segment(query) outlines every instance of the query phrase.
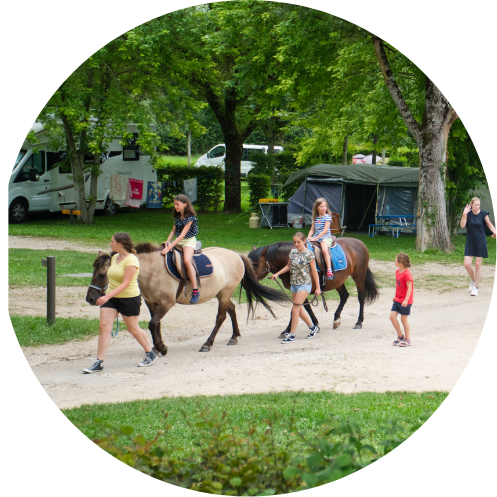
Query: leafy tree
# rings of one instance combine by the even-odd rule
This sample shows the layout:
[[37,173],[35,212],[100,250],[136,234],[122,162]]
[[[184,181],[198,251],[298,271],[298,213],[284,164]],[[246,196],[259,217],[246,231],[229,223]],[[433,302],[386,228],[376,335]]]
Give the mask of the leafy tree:
[[453,235],[457,234],[462,210],[467,203],[468,192],[475,190],[483,184],[487,184],[486,178],[482,164],[472,141],[462,121],[457,120],[451,128],[448,142],[447,167],[447,176],[446,187],[450,228]]

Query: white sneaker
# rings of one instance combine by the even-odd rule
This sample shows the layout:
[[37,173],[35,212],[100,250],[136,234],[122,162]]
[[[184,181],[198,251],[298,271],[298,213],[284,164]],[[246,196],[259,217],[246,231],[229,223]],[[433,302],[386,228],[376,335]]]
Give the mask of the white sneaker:
[[472,291],[475,287],[475,282],[473,281],[472,280],[469,286],[469,290]]
[[478,288],[476,287],[474,287],[471,292],[471,296],[477,296],[478,294]]

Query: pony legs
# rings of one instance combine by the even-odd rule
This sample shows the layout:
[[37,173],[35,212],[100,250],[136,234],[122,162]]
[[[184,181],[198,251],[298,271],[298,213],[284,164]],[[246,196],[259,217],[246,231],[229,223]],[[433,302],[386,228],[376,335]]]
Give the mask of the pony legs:
[[339,293],[340,301],[339,305],[335,312],[334,316],[333,329],[337,329],[340,325],[340,321],[341,313],[348,299],[349,295],[349,294],[345,286],[345,284],[343,284],[335,290]]
[[219,303],[215,326],[208,339],[201,347],[200,352],[208,352],[213,345],[217,334],[219,330],[226,318],[226,313],[228,312],[232,321],[233,327],[233,333],[228,345],[237,344],[237,337],[241,336],[238,327],[236,317],[235,307],[229,296],[228,299],[218,296]]
[[162,342],[161,329],[161,320],[174,305],[174,303],[164,301],[159,304],[152,304],[146,301],[145,302],[149,309],[152,319],[150,320],[148,328],[152,336],[154,346],[152,350],[163,355],[167,355],[168,347]]

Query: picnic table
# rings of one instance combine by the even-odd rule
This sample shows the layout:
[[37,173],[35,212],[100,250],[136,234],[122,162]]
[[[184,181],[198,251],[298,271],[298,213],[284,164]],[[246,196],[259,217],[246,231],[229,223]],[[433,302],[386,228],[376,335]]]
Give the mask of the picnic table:
[[369,237],[374,237],[380,231],[390,232],[393,238],[398,238],[402,231],[408,232],[412,234],[417,234],[416,225],[414,222],[414,215],[396,214],[390,214],[388,215],[380,215],[376,216],[377,222],[374,224],[369,224]]

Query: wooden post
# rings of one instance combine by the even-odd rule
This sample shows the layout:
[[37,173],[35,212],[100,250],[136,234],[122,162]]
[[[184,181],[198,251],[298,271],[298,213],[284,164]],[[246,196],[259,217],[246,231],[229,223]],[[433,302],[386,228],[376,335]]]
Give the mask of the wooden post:
[[55,260],[55,256],[49,256],[45,259],[42,259],[42,266],[47,268],[47,322],[49,325],[55,323],[55,303],[56,283]]

